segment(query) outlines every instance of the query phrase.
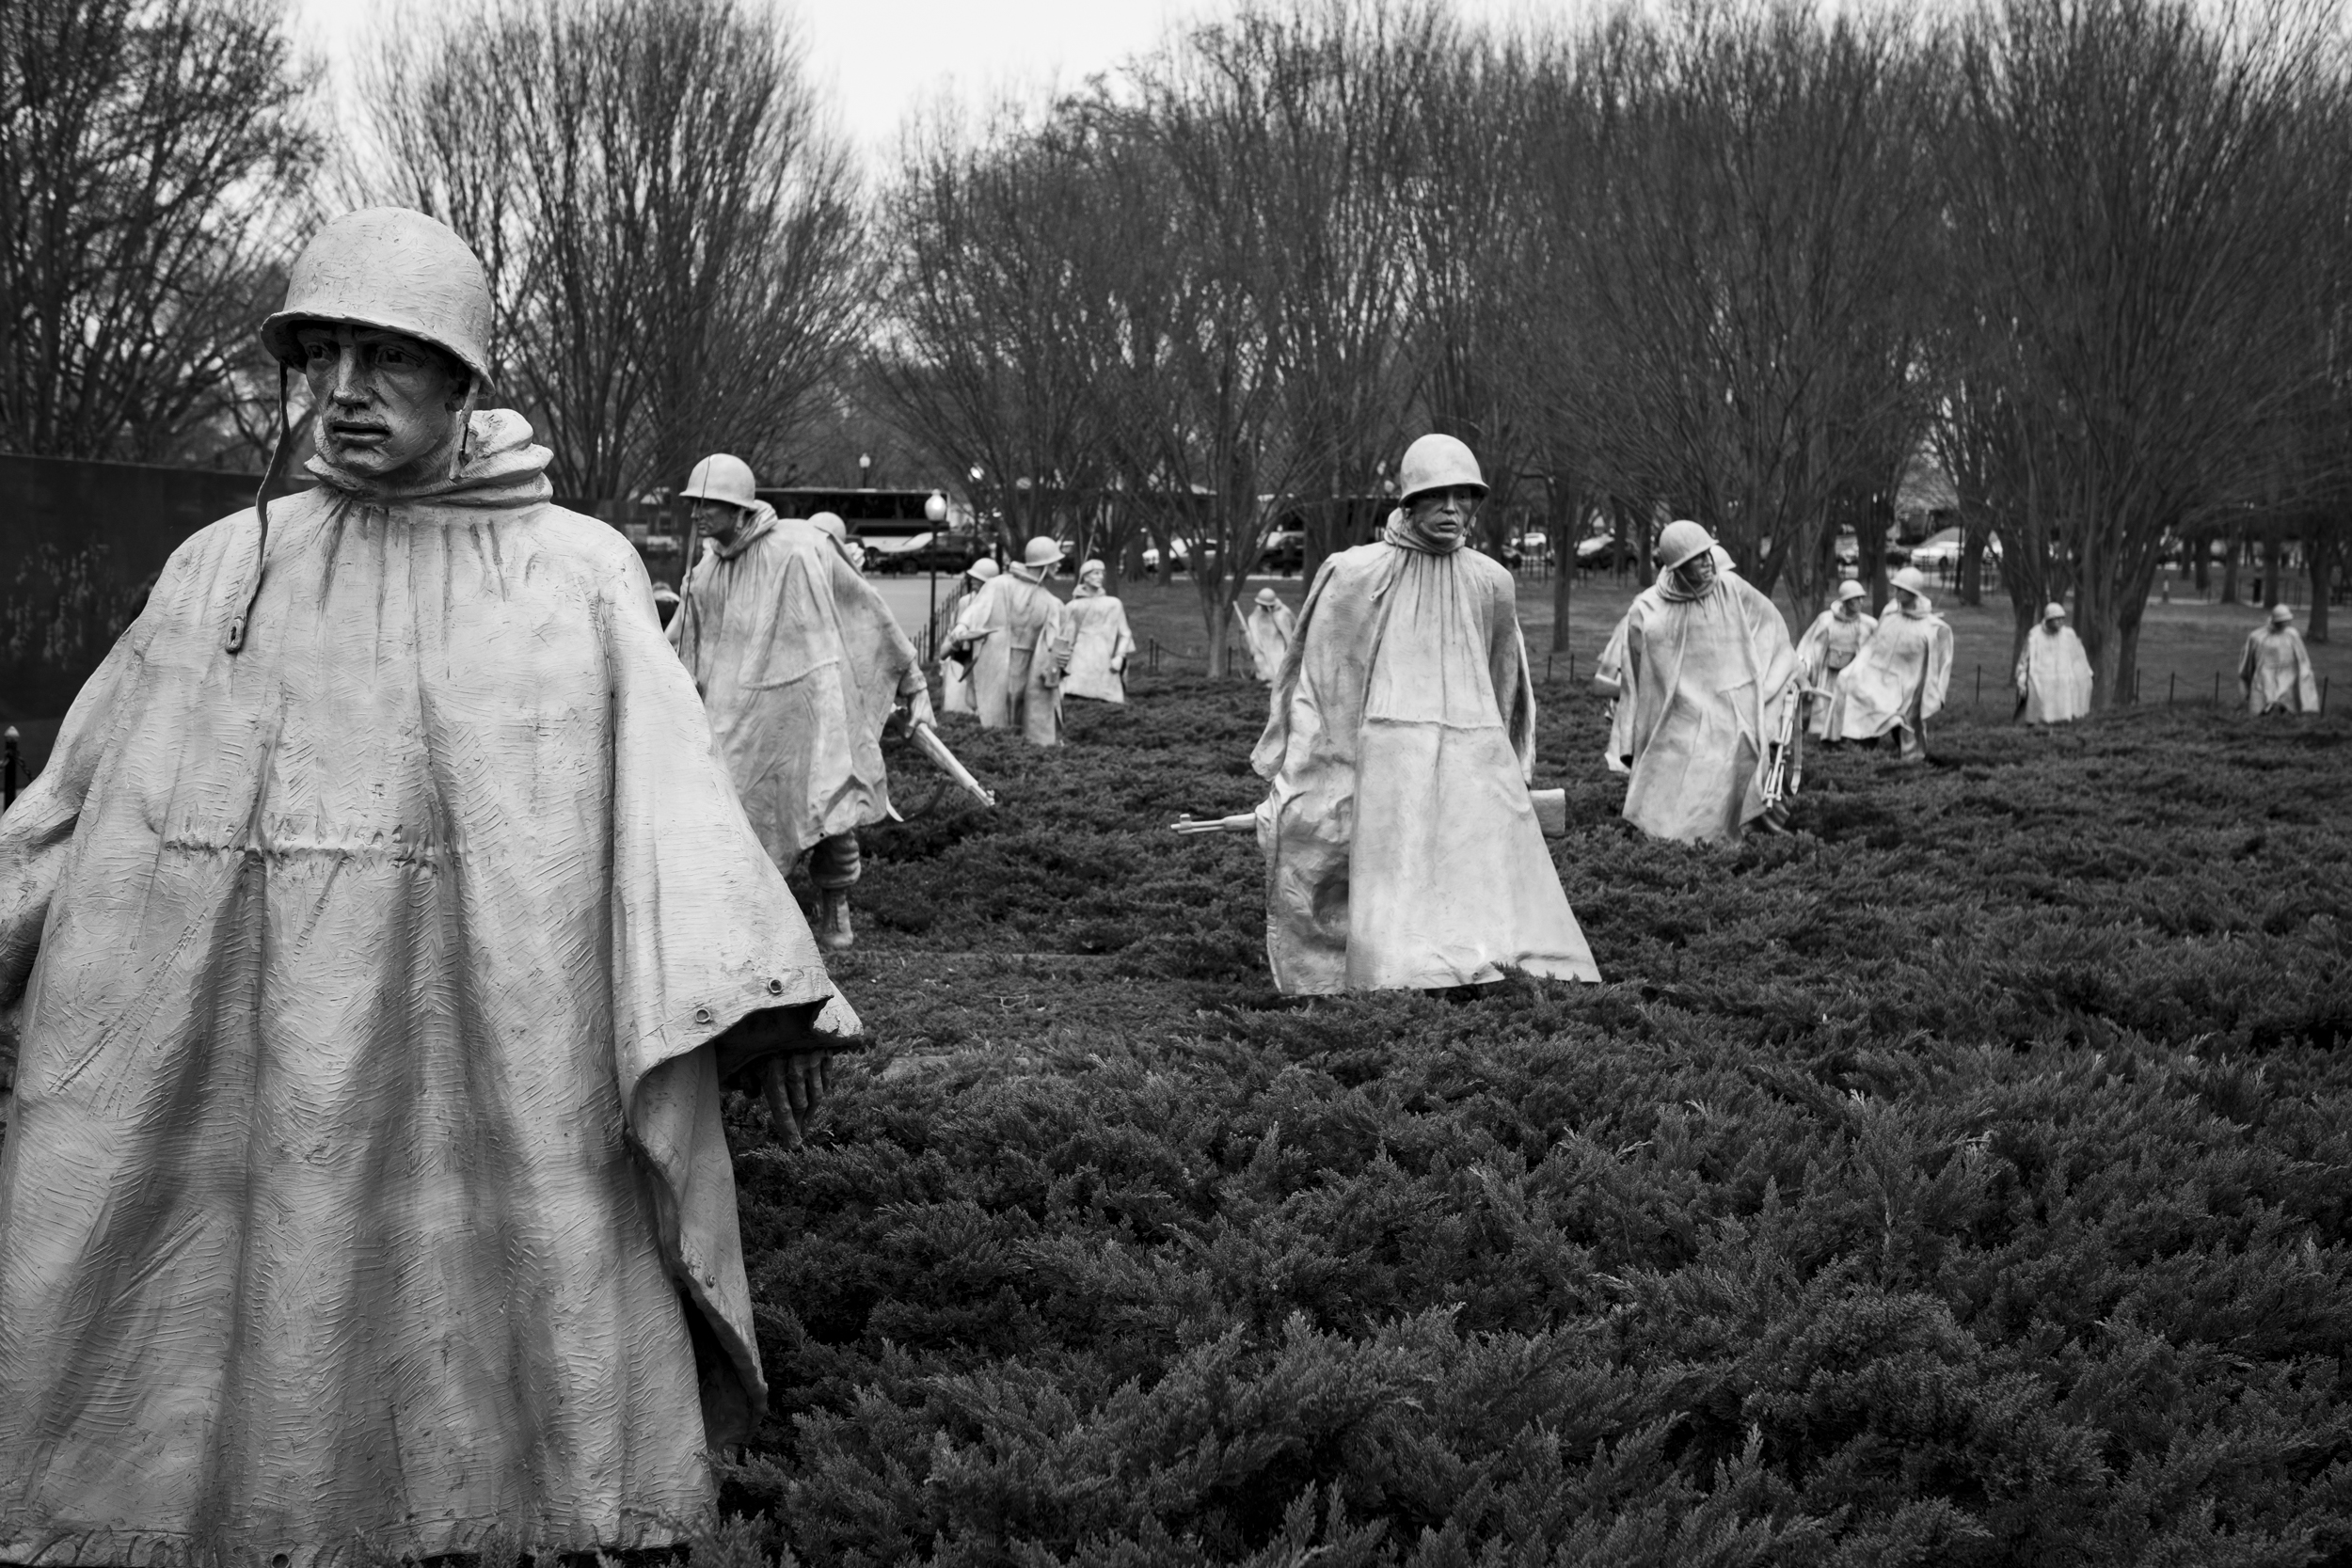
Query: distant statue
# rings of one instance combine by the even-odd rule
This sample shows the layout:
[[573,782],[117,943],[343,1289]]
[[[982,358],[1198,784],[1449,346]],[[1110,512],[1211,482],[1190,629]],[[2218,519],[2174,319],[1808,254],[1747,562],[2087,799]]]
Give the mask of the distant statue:
[[1842,718],[1838,703],[1843,678],[1864,643],[1875,632],[1879,620],[1865,610],[1868,591],[1858,581],[1849,578],[1839,582],[1835,604],[1819,615],[1797,644],[1800,689],[1794,699],[1805,703],[1806,734],[1828,743],[1836,740]]
[[1061,689],[1064,696],[1088,698],[1124,704],[1123,669],[1136,648],[1122,602],[1104,591],[1105,563],[1091,558],[1081,565],[1077,584],[1065,609],[1072,629],[1072,654]]
[[2065,624],[2066,610],[2061,603],[2053,602],[2046,606],[2041,623],[2027,635],[2016,666],[2017,718],[2028,723],[2073,722],[2090,712],[2094,674],[2078,635]]
[[2267,623],[2249,635],[2242,657],[2239,678],[2248,713],[2257,716],[2277,713],[2316,713],[2318,706],[2317,688],[2311,660],[2290,606],[2274,604]]
[[987,583],[967,603],[952,638],[954,648],[970,650],[976,712],[984,729],[1015,728],[1033,745],[1051,746],[1061,743],[1061,683],[1073,651],[1071,625],[1065,605],[1044,583],[1062,558],[1058,543],[1041,535],[1027,542],[1022,562]]
[[938,657],[942,688],[939,712],[977,716],[977,702],[968,673],[974,642],[968,638],[960,641],[956,632],[968,607],[972,606],[981,588],[1000,573],[996,562],[984,557],[972,562],[960,580],[960,591],[939,608],[932,624],[931,647]]
[[1838,739],[1865,740],[1895,736],[1901,762],[1925,762],[1924,724],[1945,705],[1953,658],[1954,636],[1925,593],[1926,579],[1917,568],[1906,566],[1890,582],[1895,601],[1864,643],[1840,684]]
[[1246,631],[1257,679],[1269,685],[1278,679],[1295,635],[1296,617],[1272,587],[1261,588],[1246,622]]
[[755,495],[753,471],[732,454],[715,454],[698,463],[683,491],[691,519],[715,547],[688,583],[674,641],[706,705],[713,734],[753,829],[779,868],[787,873],[805,854],[809,878],[818,895],[818,940],[829,950],[846,949],[854,942],[849,899],[863,869],[857,828],[890,820],[892,810],[881,742],[886,725],[930,722],[930,689],[914,649],[887,605],[846,553],[840,518],[826,512],[807,520],[781,518]]
[[1554,868],[1529,789],[1535,707],[1510,572],[1463,541],[1486,487],[1471,450],[1453,437],[1431,434],[1407,448],[1399,472],[1403,500],[1377,541],[1327,557],[1311,585],[1251,764],[1270,785],[1255,823],[1267,865],[1267,948],[1275,984],[1287,994],[1391,989],[1443,990],[1498,980],[1509,970],[1559,980],[1597,981],[1598,971]]
[[1793,701],[1798,661],[1780,611],[1767,596],[1737,574],[1702,524],[1677,519],[1659,531],[1659,578],[1636,597],[1624,619],[1619,697],[1611,739],[1629,775],[1622,816],[1651,837],[1686,842],[1728,842],[1768,812],[1766,785],[1784,701]]
[[45,770],[0,823],[0,1006],[22,1038],[13,1112],[0,1153],[0,1561],[350,1564],[438,1558],[519,1538],[553,1553],[666,1547],[714,1510],[710,1450],[743,1440],[766,1401],[721,1109],[722,1072],[766,1053],[779,1132],[789,1139],[823,1087],[823,1047],[854,1032],[794,900],[745,820],[690,679],[665,642],[643,563],[616,529],[550,503],[549,454],[516,413],[488,410],[491,302],[481,265],[456,234],[421,213],[380,208],[334,218],[301,251],[262,341],[311,391],[315,488],[274,499],[292,442],[282,440],[261,502],[194,535],[74,704]]

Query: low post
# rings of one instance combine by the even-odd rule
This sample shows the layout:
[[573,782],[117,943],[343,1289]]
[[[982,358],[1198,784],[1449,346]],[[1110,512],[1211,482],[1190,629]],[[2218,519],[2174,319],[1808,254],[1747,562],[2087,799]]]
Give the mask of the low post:
[[1975,666],[1975,693],[1972,705],[1978,707],[1981,706],[1982,668],[1980,662]]
[[0,736],[0,811],[12,806],[17,794],[20,759],[20,734],[11,724]]
[[2219,672],[2216,672],[2214,678],[2214,685],[2212,702],[2212,705],[2217,708],[2219,705],[2219,698],[2220,677]]

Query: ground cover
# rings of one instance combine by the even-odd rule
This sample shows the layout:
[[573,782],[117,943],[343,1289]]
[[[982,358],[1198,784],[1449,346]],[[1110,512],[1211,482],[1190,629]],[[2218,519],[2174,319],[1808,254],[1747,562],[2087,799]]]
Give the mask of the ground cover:
[[899,762],[905,824],[870,834],[860,945],[836,972],[878,1037],[803,1152],[762,1144],[763,1112],[735,1101],[744,1224],[775,1408],[725,1491],[760,1547],[809,1562],[2058,1563],[2352,1561],[2351,1291],[2352,1057],[2352,722],[2140,710],[2045,736],[1963,718],[1935,733],[1936,766],[1906,772],[1867,752],[1818,761],[1791,836],[1710,850],[1647,844],[1613,818],[1619,792],[1598,768],[1599,708],[1563,685],[1547,691],[1539,781],[1565,784],[1577,827],[1554,853],[1609,983],[1581,990],[1515,982],[1466,1003],[1400,994],[1286,1002],[1265,984],[1255,847],[1167,833],[1177,813],[1245,810],[1260,792],[1244,761],[1263,698],[1239,682],[1145,680],[1128,710],[1073,704],[1073,745],[1049,754],[959,725],[950,735],[1004,805],[968,814]]

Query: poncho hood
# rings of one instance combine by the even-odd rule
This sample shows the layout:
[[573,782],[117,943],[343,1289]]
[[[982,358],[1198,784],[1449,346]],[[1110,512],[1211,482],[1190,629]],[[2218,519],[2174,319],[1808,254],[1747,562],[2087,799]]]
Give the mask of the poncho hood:
[[712,540],[713,550],[721,560],[733,561],[771,531],[779,519],[770,503],[756,501],[731,539],[723,543]]
[[534,442],[532,425],[516,411],[501,409],[476,412],[468,423],[461,460],[453,475],[444,470],[408,486],[388,487],[342,468],[321,454],[311,456],[305,467],[334,494],[369,503],[423,503],[477,510],[508,509],[548,500],[553,493],[545,473],[553,457],[548,449]]
[[1462,548],[1466,541],[1466,533],[1447,538],[1435,535],[1415,524],[1408,511],[1399,507],[1391,513],[1383,529],[1383,542],[1407,549],[1429,555],[1449,555]]

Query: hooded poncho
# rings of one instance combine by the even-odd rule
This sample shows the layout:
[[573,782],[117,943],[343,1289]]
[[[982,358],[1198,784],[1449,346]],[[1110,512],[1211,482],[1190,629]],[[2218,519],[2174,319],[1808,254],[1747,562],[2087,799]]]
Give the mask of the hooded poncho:
[[1742,823],[1763,815],[1761,782],[1783,696],[1797,668],[1782,615],[1767,596],[1721,563],[1713,581],[1693,596],[1667,571],[1636,597],[1626,617],[1625,677],[1629,777],[1623,816],[1653,837],[1697,843],[1736,837]]
[[1917,595],[1912,608],[1889,608],[1849,667],[1840,687],[1838,739],[1871,739],[1902,726],[1916,731],[1945,705],[1953,657],[1953,636],[1947,624],[1934,613],[1930,600]]
[[750,1012],[833,997],[806,925],[737,805],[691,683],[663,639],[638,557],[610,526],[548,504],[545,452],[513,413],[477,415],[460,476],[423,493],[370,500],[315,462],[326,484],[270,507],[266,562],[242,653],[223,649],[252,577],[258,529],[249,510],[203,530],[174,554],[141,613],[78,696],[42,775],[0,823],[0,992],[23,1026],[13,1119],[0,1151],[0,1561],[344,1560],[360,1534],[384,1560],[476,1549],[497,1529],[569,1546],[665,1544],[713,1501],[706,1446],[738,1439],[764,1400],[710,1041]]
[[1015,566],[987,583],[965,603],[950,641],[970,643],[974,650],[970,677],[977,718],[984,728],[1019,728],[1029,742],[1042,747],[1059,744],[1061,721],[1060,677],[1071,657],[1071,639],[1066,608],[1028,567]]
[[1073,646],[1060,689],[1063,695],[1124,704],[1123,666],[1136,648],[1121,600],[1106,594],[1098,582],[1082,580],[1064,608]]
[[2079,637],[2071,626],[2061,625],[2053,631],[2042,624],[2028,633],[2016,668],[2016,684],[2021,702],[2020,717],[2026,721],[2045,723],[2072,721],[2090,712],[2093,673]]
[[1288,605],[1278,603],[1271,605],[1259,604],[1253,607],[1246,618],[1245,627],[1257,678],[1269,685],[1278,678],[1295,633],[1296,617]]
[[2249,636],[2241,660],[2240,680],[2249,714],[2258,716],[2273,711],[2317,712],[2318,697],[2313,670],[2299,629],[2291,625],[2273,625],[2258,627]]
[[1627,654],[1631,610],[1629,606],[1627,614],[1619,618],[1597,660],[1592,683],[1594,691],[1608,700],[1608,731],[1603,758],[1610,772],[1628,774],[1632,747],[1633,704],[1625,697]]
[[1813,737],[1826,739],[1835,737],[1839,718],[1839,698],[1845,672],[1877,626],[1878,619],[1859,610],[1851,619],[1842,619],[1835,608],[1821,611],[1797,644],[1796,656],[1801,680],[1822,695],[1812,696],[1806,711],[1806,729]]
[[752,827],[777,864],[787,868],[818,840],[889,817],[890,804],[879,736],[898,700],[925,689],[914,649],[882,597],[850,562],[835,540],[808,521],[778,518],[761,502],[750,522],[697,566],[688,581],[677,621],[677,650],[704,700],[713,733]]
[[977,595],[981,585],[968,577],[959,579],[959,589],[946,603],[939,605],[932,619],[929,649],[930,657],[937,663],[941,678],[940,713],[977,714],[977,705],[964,661],[946,657],[964,609]]
[[1392,524],[1385,540],[1347,550],[1327,560],[1309,593],[1251,763],[1272,786],[1257,816],[1268,880],[1267,952],[1276,985],[1286,993],[1456,986],[1498,979],[1506,968],[1558,979],[1597,980],[1598,974],[1551,862],[1525,786],[1533,753],[1534,697],[1508,571],[1474,550],[1435,550]]

